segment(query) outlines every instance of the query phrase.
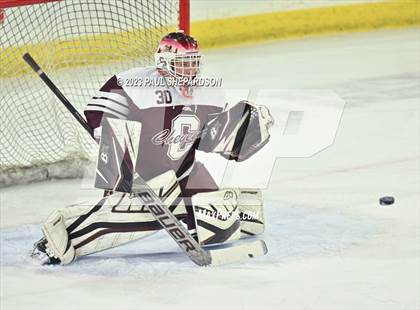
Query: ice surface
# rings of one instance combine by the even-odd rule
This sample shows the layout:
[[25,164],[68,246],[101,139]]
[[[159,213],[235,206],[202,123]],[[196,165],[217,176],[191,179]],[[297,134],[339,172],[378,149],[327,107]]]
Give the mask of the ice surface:
[[[268,255],[247,263],[211,268],[199,268],[185,258],[171,239],[162,233],[129,245],[87,257],[70,266],[38,267],[25,256],[40,235],[39,224],[51,210],[101,195],[98,191],[81,188],[79,180],[53,181],[1,189],[0,243],[1,247],[1,309],[298,309],[416,309],[420,308],[419,231],[419,81],[420,53],[418,29],[409,29],[276,42],[212,51],[206,55],[207,74],[222,74],[226,87],[237,88],[326,89],[333,90],[347,102],[333,146],[310,158],[283,158],[277,160],[269,185],[265,191],[267,232],[263,236],[269,247]],[[378,198],[389,194],[396,198],[395,205],[384,207],[379,205]]]
[[[353,243],[361,242],[369,237],[377,229],[377,225],[368,221],[359,222],[356,218],[347,217],[329,212],[306,209],[301,207],[286,207],[277,202],[267,201],[266,217],[271,221],[263,237],[270,250],[270,254],[267,258],[249,262],[248,265],[261,264],[265,265],[273,263],[285,262],[290,259],[322,253],[324,254],[333,253]],[[80,258],[77,263],[66,267],[58,266],[45,268],[55,274],[69,273],[86,275],[119,276],[132,276],[149,277],[167,272],[169,270],[186,272],[190,269],[197,268],[178,248],[172,239],[168,238],[167,233],[162,231],[144,240],[135,242],[107,251]],[[41,236],[40,227],[36,224],[25,224],[1,230],[0,241],[2,245],[2,265],[31,269],[39,269],[28,256],[28,245]],[[149,267],[158,262],[161,269],[157,270]]]

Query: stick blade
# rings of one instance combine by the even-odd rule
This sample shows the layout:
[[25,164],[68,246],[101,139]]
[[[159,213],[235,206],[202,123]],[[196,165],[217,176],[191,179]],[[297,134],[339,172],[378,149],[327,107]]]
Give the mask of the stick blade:
[[266,244],[263,240],[256,240],[256,241],[245,243],[235,246],[219,249],[209,250],[212,260],[211,261],[211,266],[216,266],[241,262],[249,260],[249,259],[265,255],[268,251]]

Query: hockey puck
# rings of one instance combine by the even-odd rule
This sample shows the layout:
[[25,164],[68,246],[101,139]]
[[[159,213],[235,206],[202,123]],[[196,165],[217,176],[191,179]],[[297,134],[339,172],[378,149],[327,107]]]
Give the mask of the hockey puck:
[[385,197],[381,197],[379,200],[380,205],[390,205],[394,203],[395,201],[394,197],[390,196],[383,196]]

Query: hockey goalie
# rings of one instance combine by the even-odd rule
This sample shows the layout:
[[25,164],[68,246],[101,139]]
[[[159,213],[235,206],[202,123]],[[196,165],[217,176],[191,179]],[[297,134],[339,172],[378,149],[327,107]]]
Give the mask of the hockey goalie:
[[[55,210],[42,225],[43,238],[35,243],[31,256],[43,264],[70,264],[79,257],[125,244],[150,235],[163,228],[159,224],[129,190],[133,184],[133,176],[140,175],[160,198],[166,207],[181,221],[200,245],[221,244],[263,233],[264,228],[263,205],[260,191],[231,188],[219,188],[204,164],[195,160],[196,151],[217,153],[229,160],[244,161],[260,150],[269,140],[269,129],[274,124],[268,108],[244,100],[227,107],[223,96],[195,88],[190,82],[200,77],[201,54],[196,39],[181,32],[167,34],[160,42],[155,55],[155,66],[133,69],[113,76],[101,87],[88,104],[84,112],[87,121],[94,130],[95,139],[100,143],[95,183],[96,187],[104,189],[106,194],[97,201]],[[157,83],[145,85],[145,81]]]

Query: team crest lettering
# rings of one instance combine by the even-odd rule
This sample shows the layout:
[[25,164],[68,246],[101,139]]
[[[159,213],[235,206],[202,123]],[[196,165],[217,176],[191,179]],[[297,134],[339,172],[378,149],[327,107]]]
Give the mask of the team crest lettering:
[[200,131],[196,130],[197,131],[189,131],[185,133],[181,134],[176,134],[174,130],[165,129],[153,136],[151,140],[153,144],[158,145],[162,145],[179,144],[177,143],[186,144],[190,144],[194,143],[199,136],[200,135]]

